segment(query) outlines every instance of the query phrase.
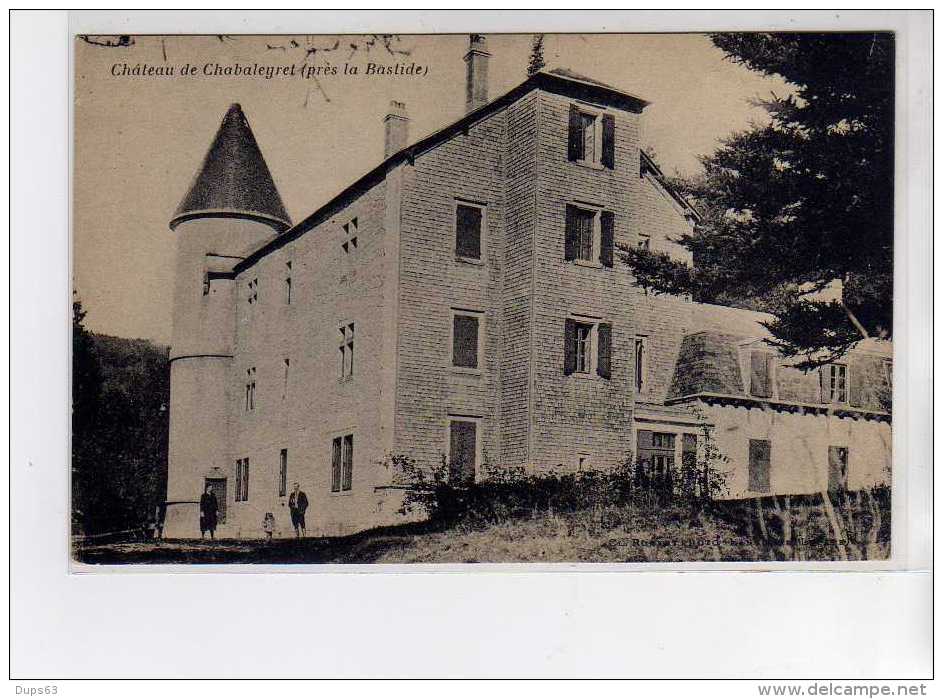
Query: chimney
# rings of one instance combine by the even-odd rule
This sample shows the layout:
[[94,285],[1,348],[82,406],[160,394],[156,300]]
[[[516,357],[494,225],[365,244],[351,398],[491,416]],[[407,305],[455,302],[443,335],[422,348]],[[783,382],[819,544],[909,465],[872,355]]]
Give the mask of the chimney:
[[384,155],[385,159],[407,146],[408,137],[409,119],[406,113],[406,103],[395,101],[390,102],[389,110],[384,119],[385,132]]
[[488,63],[491,54],[487,52],[487,42],[485,36],[478,34],[469,34],[469,49],[464,58],[467,66],[466,75],[466,114],[488,103]]

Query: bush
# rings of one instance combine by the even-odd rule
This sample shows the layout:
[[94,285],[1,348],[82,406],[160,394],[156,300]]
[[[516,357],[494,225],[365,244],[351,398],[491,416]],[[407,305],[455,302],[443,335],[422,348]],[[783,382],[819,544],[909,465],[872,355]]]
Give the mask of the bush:
[[521,467],[484,466],[481,479],[472,483],[455,483],[448,477],[452,470],[444,456],[433,468],[423,468],[407,455],[391,455],[389,459],[397,484],[406,491],[400,513],[405,514],[417,512],[434,521],[446,523],[464,522],[478,524],[491,524],[539,513],[560,513],[631,505],[648,507],[682,504],[699,513],[704,499],[716,494],[718,480],[713,471],[701,469],[695,462],[681,466],[667,474],[654,474],[649,465],[638,463],[629,455],[612,469],[598,470],[565,471],[562,466],[539,472],[529,472]]

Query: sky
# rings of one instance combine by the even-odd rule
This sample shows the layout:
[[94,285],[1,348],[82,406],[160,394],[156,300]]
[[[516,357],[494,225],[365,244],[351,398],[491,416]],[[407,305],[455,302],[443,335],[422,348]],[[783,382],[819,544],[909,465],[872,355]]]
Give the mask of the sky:
[[[230,103],[241,103],[292,221],[298,222],[383,159],[383,120],[391,100],[406,102],[413,141],[452,122],[464,114],[465,55],[468,35],[402,36],[391,39],[393,53],[367,36],[278,36],[135,36],[130,46],[107,47],[76,39],[75,62],[73,185],[73,285],[87,312],[86,327],[96,332],[170,343],[175,236],[167,224],[196,172]],[[697,155],[713,152],[720,139],[767,117],[753,101],[790,90],[781,79],[765,77],[731,62],[703,35],[694,34],[546,35],[544,52],[547,70],[563,66],[651,101],[642,118],[642,145],[654,152],[664,171],[691,174],[699,169]],[[532,35],[489,35],[491,98],[504,93],[525,79]],[[318,66],[338,72],[316,77],[203,76],[206,63],[275,66]],[[367,75],[368,62],[388,67],[418,65],[423,75]],[[120,75],[126,66],[174,67],[174,76]],[[182,67],[194,65],[198,74],[181,76]],[[358,67],[357,75],[344,74],[344,64]],[[91,37],[92,41],[110,43],[113,37]]]

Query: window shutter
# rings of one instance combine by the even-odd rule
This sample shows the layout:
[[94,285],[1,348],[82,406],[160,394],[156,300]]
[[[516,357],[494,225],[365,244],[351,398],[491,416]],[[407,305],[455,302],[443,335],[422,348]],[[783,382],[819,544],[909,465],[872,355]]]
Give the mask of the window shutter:
[[578,239],[578,211],[577,207],[567,204],[566,209],[565,234],[565,261],[571,261],[577,258]]
[[614,169],[614,117],[610,114],[604,114],[602,117],[602,149],[601,160],[603,166],[610,169]]
[[653,440],[653,432],[649,430],[638,430],[637,435],[637,450],[636,461],[640,463],[651,460],[652,456]]
[[576,367],[576,354],[575,350],[576,334],[576,322],[572,319],[565,319],[564,349],[564,374],[569,375],[573,373]]
[[569,110],[568,147],[568,160],[573,161],[579,160],[581,155],[580,151],[581,145],[580,113],[577,107],[571,104]]
[[831,401],[830,394],[830,378],[829,374],[830,370],[830,365],[826,365],[819,368],[820,388],[820,402],[824,403],[828,403]]
[[598,326],[598,351],[597,374],[602,377],[607,379],[611,378],[611,341],[612,325],[607,323],[600,323]]
[[[874,385],[879,379],[880,374],[876,371],[866,377],[864,367],[860,364],[854,367],[854,372],[850,363],[846,371],[846,393],[849,404],[856,407],[866,407],[870,408],[879,406],[870,404],[877,402],[871,400],[873,393],[867,389],[873,389]],[[871,386],[866,384],[873,382]]]
[[751,372],[750,391],[752,395],[759,397],[770,397],[771,393],[770,381],[769,362],[770,358],[767,352],[755,351],[751,353]]
[[600,214],[600,225],[601,229],[600,244],[600,263],[607,267],[613,267],[614,229],[614,216],[613,212],[604,210]]

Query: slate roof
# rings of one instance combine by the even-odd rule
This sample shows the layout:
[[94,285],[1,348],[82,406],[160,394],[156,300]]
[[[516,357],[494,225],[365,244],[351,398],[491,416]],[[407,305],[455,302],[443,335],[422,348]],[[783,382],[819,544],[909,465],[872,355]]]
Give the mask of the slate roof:
[[582,76],[567,69],[556,69],[548,72],[540,71],[531,76],[507,92],[446,126],[391,155],[283,234],[259,247],[233,268],[237,274],[253,265],[268,254],[298,238],[343,208],[358,195],[384,178],[387,170],[404,161],[412,162],[415,157],[435,148],[456,134],[467,130],[472,124],[501,109],[534,89],[539,89],[588,101],[608,104],[640,114],[649,102],[635,95]]
[[225,216],[261,218],[280,231],[290,228],[291,222],[247,120],[239,104],[233,104],[229,108],[196,176],[169,224],[172,230],[181,222],[199,216]]

